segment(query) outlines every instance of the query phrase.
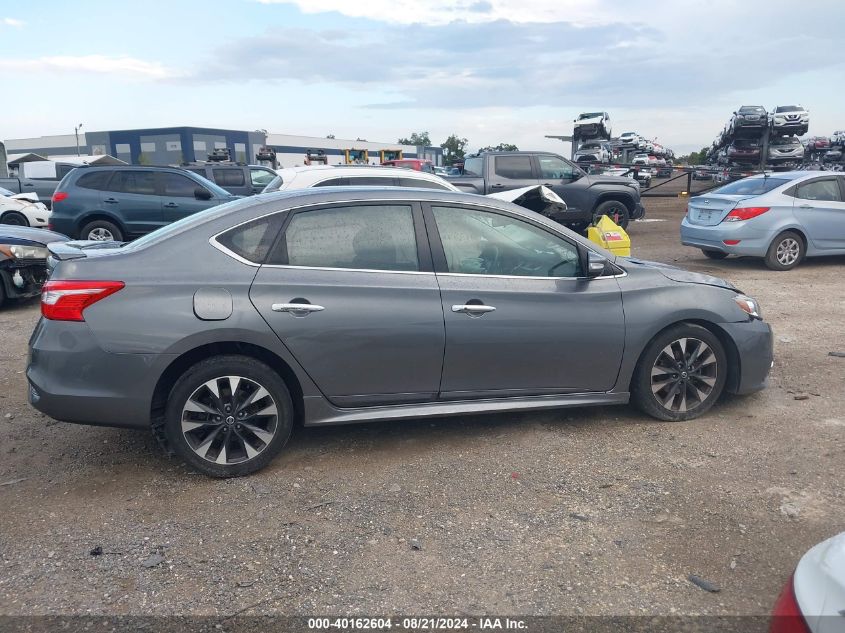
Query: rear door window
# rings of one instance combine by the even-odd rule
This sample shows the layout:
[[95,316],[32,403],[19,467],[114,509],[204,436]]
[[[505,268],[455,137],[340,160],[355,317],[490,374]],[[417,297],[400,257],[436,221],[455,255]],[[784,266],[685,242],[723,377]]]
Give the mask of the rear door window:
[[830,179],[816,180],[798,185],[796,193],[796,197],[800,199],[816,201],[827,201],[842,202],[842,197],[839,185],[835,179]]
[[129,194],[152,195],[156,195],[155,180],[155,172],[151,171],[117,171],[109,184],[109,190]]
[[251,169],[250,172],[251,183],[253,187],[262,188],[266,187],[276,177],[275,173],[268,170],[260,169]]
[[494,156],[494,171],[497,176],[507,179],[532,179],[533,173],[531,162],[531,157],[527,155],[516,155],[512,156]]
[[260,218],[234,228],[220,235],[215,239],[218,243],[238,256],[252,263],[259,264],[263,263],[274,242],[283,223],[284,215],[279,213]]
[[362,205],[327,208],[297,213],[291,220],[279,245],[271,256],[268,263],[308,267],[400,271],[419,271],[419,261],[412,209],[409,205],[396,204],[392,205]]
[[223,187],[237,187],[244,186],[245,182],[245,177],[242,169],[222,168],[216,168],[212,170],[214,182]]

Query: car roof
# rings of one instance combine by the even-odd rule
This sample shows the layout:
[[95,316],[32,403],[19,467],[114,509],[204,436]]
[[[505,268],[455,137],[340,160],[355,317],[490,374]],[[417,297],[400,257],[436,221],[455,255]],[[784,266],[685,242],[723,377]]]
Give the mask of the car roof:
[[298,182],[311,182],[315,184],[321,180],[335,178],[340,178],[353,176],[358,177],[390,177],[439,183],[454,188],[448,181],[433,173],[392,166],[365,166],[313,166],[283,169],[276,172],[282,180],[282,190],[286,189]]

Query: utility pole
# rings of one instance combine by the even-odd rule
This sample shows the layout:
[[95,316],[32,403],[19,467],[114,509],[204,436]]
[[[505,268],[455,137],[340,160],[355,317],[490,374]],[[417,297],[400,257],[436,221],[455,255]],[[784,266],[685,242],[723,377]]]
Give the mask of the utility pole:
[[81,122],[80,124],[74,128],[75,132],[76,142],[76,146],[77,156],[80,156],[79,132],[79,131],[82,127],[82,126]]

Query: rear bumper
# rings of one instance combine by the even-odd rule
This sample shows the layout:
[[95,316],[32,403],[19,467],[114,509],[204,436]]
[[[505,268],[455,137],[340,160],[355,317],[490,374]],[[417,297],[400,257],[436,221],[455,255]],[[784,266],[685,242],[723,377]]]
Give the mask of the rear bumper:
[[[681,243],[686,246],[743,256],[764,257],[772,240],[772,235],[768,232],[754,230],[748,226],[748,222],[722,223],[712,226],[706,226],[691,224],[687,217],[683,218],[680,231]],[[740,240],[737,245],[725,245],[724,240]]]
[[174,357],[167,355],[133,354],[115,354],[107,352],[100,347],[86,323],[47,321],[41,318],[30,339],[30,357],[26,372],[29,385],[29,402],[38,410],[54,419],[75,423],[132,428],[149,428],[152,393],[164,366]]
[[773,334],[769,324],[758,319],[754,319],[747,322],[720,324],[724,330],[734,343],[738,351],[739,365],[738,380],[728,387],[731,392],[742,395],[752,393],[765,388],[767,380],[773,361]]

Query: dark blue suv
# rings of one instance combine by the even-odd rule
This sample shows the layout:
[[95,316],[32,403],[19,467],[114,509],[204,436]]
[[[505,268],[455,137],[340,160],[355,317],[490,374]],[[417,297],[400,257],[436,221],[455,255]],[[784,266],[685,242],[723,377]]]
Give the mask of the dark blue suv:
[[232,200],[237,198],[203,177],[180,168],[132,166],[82,167],[72,170],[62,179],[52,198],[52,213],[48,224],[51,229],[75,239],[106,241],[124,241],[153,231],[160,227],[207,208]]

